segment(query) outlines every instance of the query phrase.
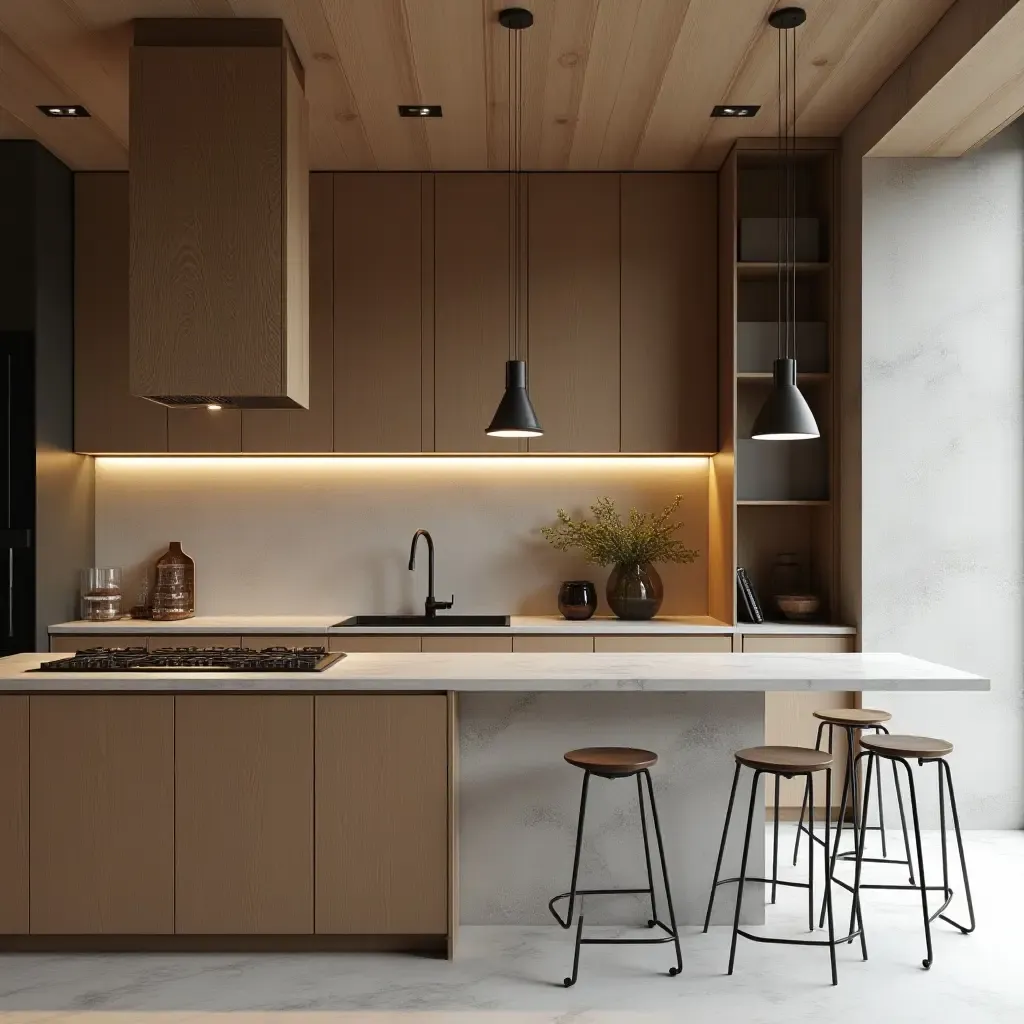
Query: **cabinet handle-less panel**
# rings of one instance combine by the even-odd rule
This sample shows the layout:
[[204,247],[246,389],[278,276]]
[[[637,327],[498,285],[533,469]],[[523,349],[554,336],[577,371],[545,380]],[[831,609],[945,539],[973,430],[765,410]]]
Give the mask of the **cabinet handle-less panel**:
[[334,250],[334,449],[339,452],[366,453],[418,452],[422,449],[421,216],[421,175],[414,173],[348,173],[335,175],[334,210],[335,243]]
[[513,651],[519,653],[592,653],[594,649],[594,636],[541,636],[521,635],[513,637]]
[[506,361],[509,357],[509,175],[488,173],[451,173],[435,175],[435,318],[435,450],[439,452],[516,452],[519,446],[515,439],[489,438],[484,432],[502,395]]
[[121,695],[35,695],[30,698],[30,851],[31,933],[36,934],[170,934],[174,927],[174,857],[174,697]]
[[729,653],[733,650],[731,636],[717,635],[698,636],[638,636],[595,636],[595,651],[611,653]]
[[215,635],[211,634],[183,635],[178,634],[169,636],[159,635],[149,635],[147,647],[151,651],[162,649],[178,649],[196,647],[239,647],[242,639],[237,635]]
[[447,698],[443,695],[334,695],[316,696],[316,930],[318,934],[445,934],[448,930],[448,833]]
[[168,451],[168,419],[166,407],[130,395],[128,375],[129,353],[129,192],[128,173],[79,173],[74,176],[75,197],[74,400],[74,450],[89,453],[146,453]]
[[529,175],[529,335],[528,362],[530,394],[545,435],[529,441],[530,452],[618,452],[620,448],[620,329],[619,174],[562,173]]
[[176,696],[175,767],[175,930],[180,934],[310,934],[313,927],[313,697],[298,695],[223,695]]
[[[846,692],[767,692],[765,696],[765,743],[775,745],[793,745],[813,747],[819,722],[812,714],[817,710],[849,708],[854,706],[853,694]],[[744,653],[846,653],[854,649],[854,638],[850,636],[755,636],[747,634],[742,639]],[[841,798],[846,760],[845,740],[841,731],[837,729],[834,749],[835,761],[833,772],[832,799],[835,806]],[[798,810],[803,801],[805,781],[795,778],[790,780],[782,779],[780,785],[780,807]],[[815,805],[821,808],[825,806],[825,786],[816,784]],[[769,787],[765,790],[767,806],[773,806],[774,792]],[[822,738],[823,746],[827,743],[827,729]]]
[[0,934],[26,934],[29,930],[29,697],[21,695],[0,696],[0,819],[4,823],[0,835],[0,901]]
[[718,450],[717,396],[718,347],[717,332],[717,185],[714,173],[638,173],[621,175],[621,230],[622,452],[714,452]]
[[331,635],[328,640],[328,647],[331,652],[360,653],[419,653],[421,649],[421,641],[419,636],[406,635],[390,636],[367,635],[363,636]]
[[68,634],[66,635],[51,635],[49,639],[50,652],[56,654],[68,654],[97,647],[138,647],[147,648],[147,636],[140,634],[126,634],[122,635],[106,634]]
[[422,637],[422,652],[427,653],[511,653],[513,649],[513,641],[511,636],[483,636],[431,635]]

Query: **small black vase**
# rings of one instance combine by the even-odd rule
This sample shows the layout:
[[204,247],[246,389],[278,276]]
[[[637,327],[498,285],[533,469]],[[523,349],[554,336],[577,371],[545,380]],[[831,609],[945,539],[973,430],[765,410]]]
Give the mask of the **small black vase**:
[[609,605],[618,618],[628,620],[646,620],[656,615],[661,606],[663,598],[663,585],[657,570],[650,564],[627,563],[615,565],[607,583],[606,594]]
[[558,595],[558,608],[565,619],[575,621],[588,619],[594,615],[598,603],[595,583],[583,579],[582,581],[566,581],[561,584]]

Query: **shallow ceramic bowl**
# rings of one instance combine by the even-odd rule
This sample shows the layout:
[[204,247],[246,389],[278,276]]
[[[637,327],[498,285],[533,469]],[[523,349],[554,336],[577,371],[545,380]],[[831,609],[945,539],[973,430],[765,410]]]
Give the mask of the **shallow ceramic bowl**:
[[780,609],[787,619],[796,620],[803,620],[812,617],[818,610],[820,606],[820,598],[814,595],[782,595],[777,597],[777,603]]

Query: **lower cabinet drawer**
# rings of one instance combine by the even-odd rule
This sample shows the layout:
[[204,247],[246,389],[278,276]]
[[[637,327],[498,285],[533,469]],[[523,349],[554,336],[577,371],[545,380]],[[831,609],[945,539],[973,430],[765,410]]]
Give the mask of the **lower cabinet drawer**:
[[732,636],[719,635],[663,636],[653,635],[638,635],[634,636],[595,636],[595,651],[611,653],[732,653]]
[[513,637],[513,651],[519,653],[589,653],[594,652],[594,636],[555,636],[521,635]]
[[422,637],[422,652],[427,653],[511,653],[513,649],[513,638],[509,636],[476,636],[432,635]]
[[145,635],[135,634],[70,634],[66,635],[51,635],[49,646],[52,653],[74,653],[78,651],[98,647],[147,647],[147,639]]
[[412,635],[384,636],[371,635],[351,636],[347,635],[333,635],[328,638],[328,647],[331,652],[358,653],[417,653],[421,651],[420,637]]
[[180,634],[168,635],[157,635],[148,636],[148,646],[150,651],[161,649],[175,649],[195,647],[201,648],[228,647],[239,647],[241,643],[241,637],[236,635],[195,634],[185,635]]

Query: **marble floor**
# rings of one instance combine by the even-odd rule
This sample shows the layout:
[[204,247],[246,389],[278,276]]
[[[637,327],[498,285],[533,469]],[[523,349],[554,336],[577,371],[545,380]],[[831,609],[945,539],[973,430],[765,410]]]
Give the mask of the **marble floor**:
[[[1024,832],[973,832],[966,835],[979,930],[967,937],[939,922],[935,928],[935,964],[929,973],[920,968],[923,951],[919,904],[913,893],[870,893],[865,900],[870,961],[862,962],[856,944],[840,950],[840,986],[830,986],[827,951],[740,942],[735,976],[725,977],[729,929],[684,929],[684,973],[675,979],[664,973],[673,960],[669,947],[584,947],[579,984],[568,991],[559,984],[571,961],[571,937],[557,928],[464,927],[458,963],[391,955],[9,955],[0,957],[0,1024],[329,1024],[666,1024],[677,1021],[764,1024],[895,1022],[899,1024],[988,1024],[1024,1021],[1024,943],[1019,929],[1024,919]],[[768,913],[769,926],[778,933],[798,937],[806,926],[805,894],[790,889]],[[839,897],[836,913],[848,912],[848,898]],[[930,854],[937,854],[933,836],[928,836]]]

